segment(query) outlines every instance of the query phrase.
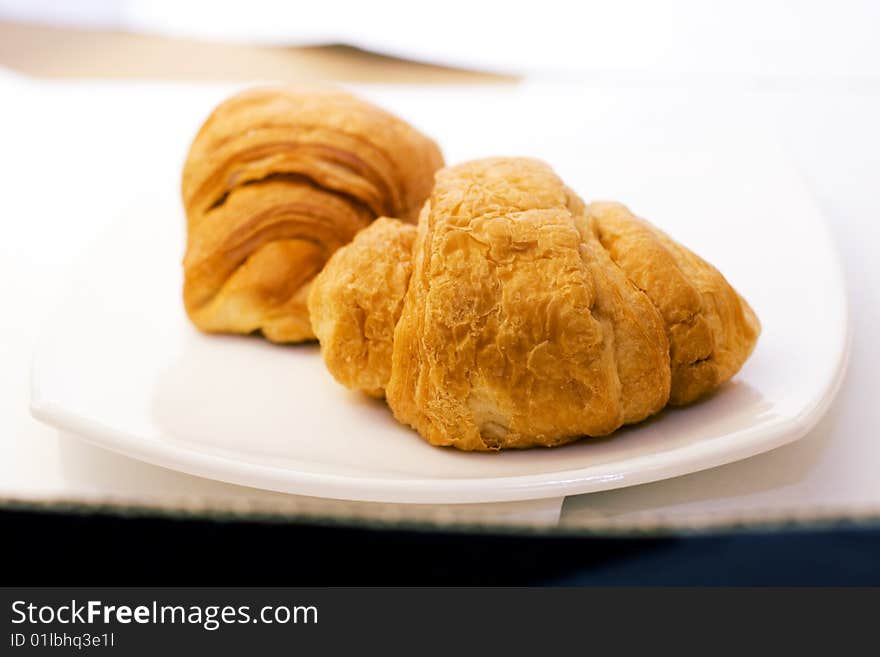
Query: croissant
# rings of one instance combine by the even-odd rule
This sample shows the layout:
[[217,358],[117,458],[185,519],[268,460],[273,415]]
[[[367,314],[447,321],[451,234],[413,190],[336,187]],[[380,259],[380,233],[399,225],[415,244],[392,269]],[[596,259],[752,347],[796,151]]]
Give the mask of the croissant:
[[207,119],[193,141],[183,169],[182,195],[187,217],[187,245],[184,260],[184,306],[194,325],[207,332],[248,333],[259,330],[272,342],[295,342],[314,338],[306,303],[309,286],[330,255],[380,214],[414,221],[433,184],[433,173],[443,165],[442,155],[434,142],[398,118],[358,98],[338,91],[271,88],[245,91],[221,103]]
[[616,202],[585,205],[546,164],[529,158],[496,158],[471,162],[439,171],[434,190],[422,209],[417,228],[393,219],[379,219],[333,255],[310,289],[308,304],[327,367],[342,384],[386,399],[397,420],[413,426],[430,444],[477,450],[559,445],[584,436],[604,436],[623,425],[641,421],[669,404],[687,404],[709,393],[736,373],[753,349],[761,327],[753,311],[716,269]]

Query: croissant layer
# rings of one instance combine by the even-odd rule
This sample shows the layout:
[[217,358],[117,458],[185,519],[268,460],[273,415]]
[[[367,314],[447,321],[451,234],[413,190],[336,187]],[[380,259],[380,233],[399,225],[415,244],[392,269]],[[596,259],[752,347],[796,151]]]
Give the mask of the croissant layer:
[[348,94],[332,90],[270,88],[245,91],[220,104],[204,123],[191,146],[183,171],[182,195],[187,217],[187,249],[184,261],[184,304],[190,318],[202,331],[244,333],[260,330],[272,342],[295,342],[314,338],[306,302],[310,283],[332,253],[382,213],[413,219],[432,188],[434,172],[442,165],[442,156],[434,142],[403,121],[377,107]]

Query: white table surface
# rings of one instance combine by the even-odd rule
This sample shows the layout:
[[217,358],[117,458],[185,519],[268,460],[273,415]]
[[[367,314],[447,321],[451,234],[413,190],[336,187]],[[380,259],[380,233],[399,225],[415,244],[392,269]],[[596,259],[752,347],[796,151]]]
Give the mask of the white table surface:
[[[42,322],[50,313],[73,262],[130,200],[132,184],[173,185],[190,138],[202,117],[192,110],[219,88],[194,85],[32,82],[0,71],[0,176],[3,192],[0,290],[5,298],[0,318],[0,499],[11,505],[47,504],[162,508],[190,513],[222,512],[464,522],[555,522],[559,506],[547,505],[459,509],[375,507],[306,499],[207,481],[146,465],[93,447],[34,421],[28,411],[28,371],[32,349]],[[576,97],[590,117],[620,126],[631,120],[662,133],[679,129],[684,115],[693,130],[770,134],[783,143],[833,228],[847,278],[853,336],[849,373],[830,412],[808,436],[793,445],[745,461],[669,481],[567,499],[559,526],[598,529],[664,529],[750,522],[880,517],[880,406],[876,383],[880,360],[874,334],[880,329],[880,262],[874,252],[880,211],[880,80],[844,81],[830,78],[798,83],[722,78],[701,85],[596,82],[576,88],[548,87],[546,92],[556,98]],[[131,154],[142,154],[144,162],[165,162],[161,170],[139,170]]]

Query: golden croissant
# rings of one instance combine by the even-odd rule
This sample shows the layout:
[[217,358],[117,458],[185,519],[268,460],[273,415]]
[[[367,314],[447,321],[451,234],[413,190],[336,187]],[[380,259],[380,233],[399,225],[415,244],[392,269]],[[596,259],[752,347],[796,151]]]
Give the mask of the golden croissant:
[[761,327],[752,309],[715,268],[618,203],[584,203],[542,161],[495,157],[441,170],[416,227],[391,219],[379,219],[333,255],[312,286],[307,303],[328,369],[343,385],[385,398],[397,419],[415,428],[428,442],[471,451],[558,445],[586,436],[600,436],[649,417],[668,404],[686,404],[704,396],[736,373],[753,349]]
[[388,214],[413,221],[432,187],[434,172],[443,165],[441,153],[434,142],[403,121],[362,100],[338,91],[270,88],[242,92],[219,105],[202,126],[192,143],[182,174],[182,195],[187,217],[187,245],[184,260],[184,304],[189,317],[202,331],[248,333],[259,330],[273,342],[295,342],[314,338],[306,304],[309,285],[331,254],[379,215]]

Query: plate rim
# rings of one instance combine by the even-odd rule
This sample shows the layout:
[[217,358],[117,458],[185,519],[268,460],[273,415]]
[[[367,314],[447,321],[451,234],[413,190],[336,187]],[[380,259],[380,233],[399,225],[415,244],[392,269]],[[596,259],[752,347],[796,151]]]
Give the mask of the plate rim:
[[410,504],[450,504],[507,502],[560,497],[610,490],[659,481],[713,468],[761,454],[798,440],[817,424],[832,404],[845,377],[851,349],[851,325],[846,297],[842,300],[844,328],[835,369],[826,388],[796,414],[775,418],[766,424],[748,427],[701,443],[693,443],[664,452],[638,455],[625,459],[625,472],[597,475],[584,474],[590,467],[539,473],[494,477],[392,479],[350,475],[317,473],[239,460],[220,454],[205,452],[187,446],[145,439],[67,410],[44,398],[39,390],[40,350],[35,351],[32,361],[30,412],[35,419],[75,435],[86,442],[150,464],[196,476],[254,488],[307,496],[351,501]]

